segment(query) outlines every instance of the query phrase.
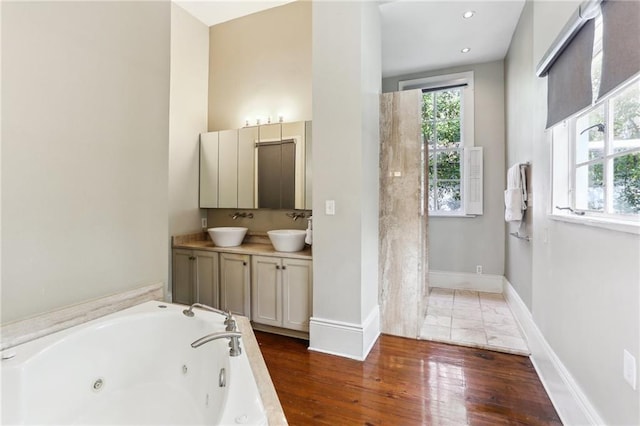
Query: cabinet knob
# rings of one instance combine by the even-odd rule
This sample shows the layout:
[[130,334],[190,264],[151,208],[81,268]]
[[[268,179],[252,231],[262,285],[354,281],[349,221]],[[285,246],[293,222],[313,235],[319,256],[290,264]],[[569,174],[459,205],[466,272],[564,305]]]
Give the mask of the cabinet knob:
[[243,261],[243,266],[246,266],[247,264],[247,262],[245,261]]
[[285,270],[286,268],[286,267],[284,264],[282,267],[282,270]]
[[278,265],[276,265],[276,269],[279,270],[280,268],[280,266]]

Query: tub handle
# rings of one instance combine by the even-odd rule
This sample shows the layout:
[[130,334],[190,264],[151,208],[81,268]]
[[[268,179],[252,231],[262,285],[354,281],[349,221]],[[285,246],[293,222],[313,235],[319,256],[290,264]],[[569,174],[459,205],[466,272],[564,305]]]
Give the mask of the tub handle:
[[225,368],[221,368],[220,370],[219,377],[219,387],[226,387],[226,370]]

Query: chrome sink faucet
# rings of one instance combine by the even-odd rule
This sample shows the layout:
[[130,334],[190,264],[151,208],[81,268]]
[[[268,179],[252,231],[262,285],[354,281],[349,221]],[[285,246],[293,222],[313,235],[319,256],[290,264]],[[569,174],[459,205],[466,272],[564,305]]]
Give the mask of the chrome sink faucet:
[[238,218],[238,217],[247,218],[251,218],[251,220],[254,216],[253,213],[240,212],[236,212],[233,214],[228,215],[234,220]]
[[295,221],[300,218],[305,218],[306,216],[304,212],[299,213],[294,211],[295,212],[287,213],[285,215],[291,218]]
[[241,349],[239,339],[243,335],[239,332],[235,331],[228,331],[224,332],[219,332],[210,334],[203,337],[191,343],[192,348],[197,348],[211,341],[225,338],[229,338],[229,346],[230,350],[229,353],[231,357],[235,357],[241,355]]

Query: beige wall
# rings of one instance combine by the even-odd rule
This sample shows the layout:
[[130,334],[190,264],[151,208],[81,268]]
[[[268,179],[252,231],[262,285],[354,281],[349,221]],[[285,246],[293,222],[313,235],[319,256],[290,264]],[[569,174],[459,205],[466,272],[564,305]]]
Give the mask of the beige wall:
[[105,295],[165,281],[167,276],[168,229],[167,192],[168,182],[170,6],[168,2],[3,2],[2,15],[2,323],[24,318]]
[[169,159],[169,229],[170,235],[188,234],[200,230],[199,187],[199,134],[207,131],[209,56],[209,28],[173,2],[171,8],[171,61]]
[[486,63],[394,77],[383,78],[383,92],[398,91],[398,81],[469,71],[474,71],[475,130],[474,135],[475,146],[483,146],[484,164],[484,214],[473,218],[438,217],[434,216],[429,217],[428,241],[429,249],[429,270],[453,272],[475,273],[477,265],[482,265],[484,274],[504,275],[504,228],[503,195],[506,182],[504,160],[504,92],[503,61],[495,61]]
[[248,117],[254,125],[256,117],[263,117],[263,125],[269,115],[275,123],[281,113],[287,122],[311,120],[311,2],[298,1],[210,27],[209,131],[240,128]]
[[[638,235],[553,220],[548,216],[551,184],[550,133],[545,131],[546,107],[546,78],[536,78],[534,68],[579,2],[561,2],[529,1],[525,7],[506,59],[507,97],[507,151],[511,161],[531,155],[533,188],[532,248],[507,238],[508,279],[531,310],[534,321],[561,362],[584,393],[604,424],[619,425],[640,424],[640,396],[623,380],[623,350],[628,350],[636,359],[640,359],[640,244]],[[549,360],[534,348],[532,358],[543,369]],[[532,270],[530,281],[516,271]]]
[[[307,218],[311,215],[311,211],[292,210],[258,209],[233,209],[216,208],[207,210],[208,223],[209,227],[226,226],[239,226],[248,228],[249,232],[264,233],[270,230],[279,229],[306,229],[308,224]],[[253,213],[254,218],[245,218],[239,217],[234,220],[232,217],[235,212]],[[300,218],[295,221],[286,215],[294,211],[300,213],[305,213],[305,219]]]
[[[533,46],[533,2],[527,2],[520,17],[518,28],[512,39],[509,52],[505,60],[505,102],[507,123],[506,130],[507,143],[506,148],[506,168],[517,162],[531,162],[533,154],[533,117],[530,110],[522,107],[525,105],[533,105],[535,97],[534,87],[531,73],[534,68],[532,52]],[[505,223],[505,276],[514,287],[525,304],[531,309],[532,291],[532,243],[517,239],[509,235],[510,232],[518,232],[528,236],[532,234],[533,211],[532,207],[537,200],[529,200],[529,209],[524,215],[525,223],[521,229],[518,223]],[[533,176],[533,172],[538,168],[538,164],[531,163],[529,170],[529,177]],[[533,189],[531,179],[529,179],[528,192],[532,193]],[[514,119],[515,115],[520,117],[515,126]]]
[[[368,2],[313,2],[313,204],[316,208],[314,219],[314,288],[310,346],[316,349],[359,358],[366,355],[378,332],[378,244],[379,156],[379,101],[381,74],[380,49],[380,19],[377,4]],[[335,200],[335,215],[324,215],[325,200]]]

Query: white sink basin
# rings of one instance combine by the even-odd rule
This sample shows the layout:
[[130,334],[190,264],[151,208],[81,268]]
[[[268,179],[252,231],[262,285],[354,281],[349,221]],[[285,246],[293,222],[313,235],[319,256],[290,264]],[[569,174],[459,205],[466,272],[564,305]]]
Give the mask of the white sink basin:
[[230,247],[237,246],[241,245],[248,228],[244,227],[217,227],[215,228],[209,228],[208,232],[213,242],[216,246],[223,247]]
[[267,232],[270,239],[276,251],[283,252],[295,252],[300,251],[304,248],[305,242],[306,231],[300,230],[283,229],[281,230],[273,230]]

